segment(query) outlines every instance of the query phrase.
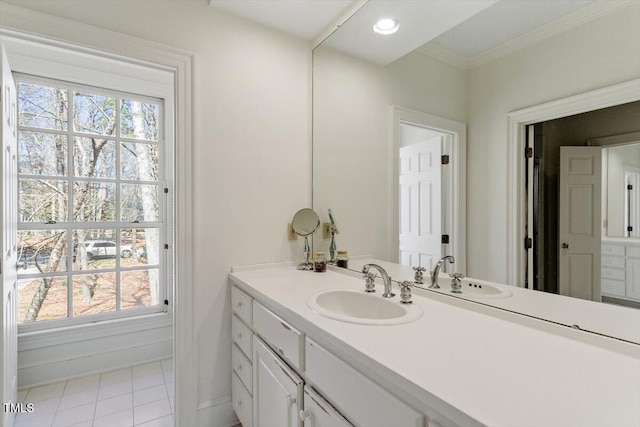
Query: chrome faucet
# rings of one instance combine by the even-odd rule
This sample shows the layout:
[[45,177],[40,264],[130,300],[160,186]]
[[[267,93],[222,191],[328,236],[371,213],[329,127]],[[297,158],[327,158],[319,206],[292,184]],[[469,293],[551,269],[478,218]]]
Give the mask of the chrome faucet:
[[451,264],[452,263],[456,262],[453,256],[444,256],[436,262],[433,271],[429,272],[431,273],[431,285],[428,287],[434,289],[439,289],[438,281],[439,271],[443,263],[448,260]]
[[384,290],[383,297],[388,298],[396,296],[391,291],[391,279],[386,271],[381,266],[374,264],[367,264],[363,266],[362,271],[363,274],[368,274],[371,267],[372,268],[377,269],[381,274],[384,286]]

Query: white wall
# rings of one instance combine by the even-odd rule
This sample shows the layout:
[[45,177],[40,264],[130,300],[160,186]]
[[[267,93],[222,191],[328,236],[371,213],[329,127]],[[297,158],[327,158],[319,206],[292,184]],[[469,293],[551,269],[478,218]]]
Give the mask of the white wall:
[[[206,0],[192,1],[53,0],[49,1],[10,0],[10,3],[190,51],[195,55],[193,76],[195,160],[195,229],[196,253],[195,266],[196,310],[194,314],[198,337],[198,377],[199,425],[219,426],[233,421],[230,403],[230,326],[228,274],[232,265],[274,262],[301,258],[302,242],[289,243],[286,239],[286,224],[297,210],[311,205],[310,98],[310,45],[306,42],[219,12],[208,6]],[[72,42],[91,44],[91,40],[76,40],[73,22],[68,22],[68,29],[57,36]],[[2,10],[8,6],[3,1],[0,5],[0,24],[11,26]],[[47,27],[31,31],[47,33]]]
[[469,276],[506,283],[507,213],[507,113],[520,109],[640,77],[640,4],[636,3],[593,21],[472,70],[469,75],[468,108],[467,240],[467,272]]
[[[377,258],[390,260],[391,255],[391,212],[395,202],[391,200],[392,167],[391,116],[391,105],[396,105],[463,122],[466,118],[466,84],[464,71],[417,53],[410,54],[385,67],[377,65],[322,47],[314,50],[313,113],[314,174],[313,205],[323,220],[327,220],[327,209],[332,208],[341,233],[337,237],[338,248],[348,250],[350,255],[372,255]],[[315,236],[314,249],[328,250],[329,241]]]

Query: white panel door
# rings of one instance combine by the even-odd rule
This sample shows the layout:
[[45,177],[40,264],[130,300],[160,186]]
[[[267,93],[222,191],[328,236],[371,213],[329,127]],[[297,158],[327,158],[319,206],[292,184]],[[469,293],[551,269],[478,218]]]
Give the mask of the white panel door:
[[400,217],[399,236],[399,260],[400,264],[411,266],[421,265],[431,271],[434,263],[441,257],[442,204],[441,199],[441,169],[442,137],[437,137],[428,140],[400,148],[399,153]]
[[304,410],[300,413],[301,418],[304,422],[304,427],[353,427],[336,409],[309,387],[304,387]]
[[[16,128],[17,112],[17,97],[15,84],[13,80],[5,52],[4,47],[1,47],[1,63],[2,75],[1,88],[2,92],[0,96],[2,104],[0,120],[2,139],[2,150],[0,154],[2,169],[0,188],[2,192],[0,199],[1,204],[2,228],[0,235],[2,254],[0,261],[0,279],[2,283],[2,350],[2,390],[1,403],[17,403],[17,397],[17,240],[17,132]],[[2,426],[7,427],[14,425],[14,411],[3,410]]]
[[301,403],[303,399],[303,381],[258,338],[254,335],[253,348],[253,361],[254,365],[253,382],[254,389],[253,400],[253,413],[254,427],[302,427],[302,422],[299,416],[299,412],[302,408]]
[[601,217],[602,155],[600,147],[561,147],[560,172],[559,261],[559,294],[596,301],[601,301]]

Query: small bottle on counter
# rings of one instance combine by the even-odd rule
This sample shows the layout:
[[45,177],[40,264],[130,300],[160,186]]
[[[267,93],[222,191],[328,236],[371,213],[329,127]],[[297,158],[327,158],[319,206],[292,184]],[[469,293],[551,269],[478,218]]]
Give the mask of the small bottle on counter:
[[319,251],[314,253],[314,271],[317,272],[326,272],[327,263],[325,255],[325,253],[321,251]]
[[348,268],[348,255],[346,250],[338,250],[337,252],[336,261],[336,265],[339,267],[344,268]]

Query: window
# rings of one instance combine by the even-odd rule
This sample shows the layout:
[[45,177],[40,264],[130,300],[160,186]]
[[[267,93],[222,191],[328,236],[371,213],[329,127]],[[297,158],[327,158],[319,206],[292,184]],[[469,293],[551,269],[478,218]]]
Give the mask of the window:
[[45,324],[54,325],[80,323],[164,311],[167,291],[167,231],[166,150],[163,143],[163,100],[25,75],[17,75],[18,97],[18,159],[19,259],[24,269],[19,270],[19,320],[22,328]]

